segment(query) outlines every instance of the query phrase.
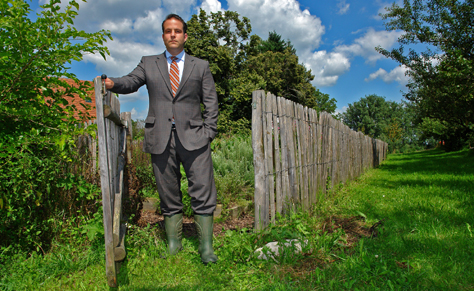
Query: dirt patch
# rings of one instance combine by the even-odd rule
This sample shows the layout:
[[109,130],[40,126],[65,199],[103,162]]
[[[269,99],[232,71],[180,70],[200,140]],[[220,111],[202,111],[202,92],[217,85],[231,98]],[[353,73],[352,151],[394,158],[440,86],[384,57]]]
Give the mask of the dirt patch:
[[[369,238],[378,236],[378,227],[384,224],[382,220],[369,227],[367,227],[363,216],[354,216],[349,218],[335,217],[328,217],[323,224],[322,229],[323,232],[332,233],[339,229],[343,229],[346,236],[346,241],[345,246],[350,247],[363,237]],[[245,213],[236,219],[228,219],[223,222],[215,222],[213,230],[215,236],[223,236],[227,230],[253,229],[254,223],[254,217]],[[143,227],[149,225],[154,226],[156,225],[164,230],[164,220],[163,216],[151,211],[142,211],[139,219],[137,223],[138,226]],[[194,223],[194,218],[190,217],[183,217],[183,235],[187,237],[197,237],[197,232]]]
[[[227,230],[237,230],[245,228],[252,229],[254,224],[254,217],[247,214],[242,214],[239,218],[235,219],[228,219],[223,222],[214,222],[213,232],[215,236],[219,236],[224,235]],[[143,227],[147,226],[148,224],[152,226],[156,225],[164,230],[164,220],[163,216],[150,211],[142,211],[139,219],[137,223],[138,226]],[[186,237],[197,237],[197,233],[194,222],[194,218],[183,217],[183,235]]]
[[355,243],[362,237],[370,238],[375,237],[379,234],[378,228],[382,226],[384,221],[383,220],[379,221],[370,227],[365,226],[365,218],[362,216],[354,216],[347,218],[335,217],[331,217],[327,218],[323,225],[323,232],[333,233],[338,229],[343,229],[346,236],[346,246],[350,247]]

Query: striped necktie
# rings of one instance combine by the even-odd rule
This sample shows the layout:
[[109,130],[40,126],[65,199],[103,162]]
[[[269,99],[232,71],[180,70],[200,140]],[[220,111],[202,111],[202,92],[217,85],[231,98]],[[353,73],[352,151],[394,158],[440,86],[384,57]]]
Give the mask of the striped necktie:
[[179,70],[178,65],[176,61],[178,58],[174,56],[171,57],[172,62],[170,66],[170,80],[172,88],[173,96],[173,98],[176,94],[177,90],[179,86]]

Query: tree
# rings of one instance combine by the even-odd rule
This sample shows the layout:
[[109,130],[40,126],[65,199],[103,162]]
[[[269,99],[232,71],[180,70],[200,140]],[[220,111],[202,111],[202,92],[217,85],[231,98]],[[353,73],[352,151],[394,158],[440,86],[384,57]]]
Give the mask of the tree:
[[[400,47],[389,51],[377,48],[384,55],[397,61],[408,68],[407,74],[412,78],[405,97],[416,105],[417,115],[417,123],[428,120],[448,126],[444,137],[447,141],[447,149],[454,150],[460,148],[466,139],[474,134],[474,57],[474,39],[472,19],[474,18],[474,1],[438,0],[423,1],[419,0],[405,0],[402,8],[394,3],[382,17],[389,20],[386,24],[388,30],[402,29],[405,33],[399,38]],[[405,45],[425,44],[429,47],[419,54],[412,46],[405,55]],[[425,130],[436,127],[424,126]]]
[[[243,62],[250,56],[257,54],[257,45],[261,39],[257,36],[251,34],[251,27],[249,19],[245,17],[241,17],[238,13],[230,11],[213,13],[208,14],[203,10],[197,15],[193,15],[188,22],[188,39],[185,45],[185,50],[190,54],[209,61],[211,71],[215,81],[219,104],[219,112],[218,132],[225,132],[247,130],[249,127],[249,120],[231,117],[231,112],[232,102],[231,93],[233,81],[242,69]],[[256,89],[255,86],[250,85],[249,90]]]
[[331,113],[335,111],[336,105],[336,100],[322,93],[310,84],[314,77],[299,61],[294,49],[290,42],[281,40],[281,36],[274,32],[269,33],[269,37],[266,41],[255,35],[251,35],[251,28],[250,21],[245,17],[241,17],[235,12],[229,11],[206,14],[202,9],[198,15],[194,15],[188,23],[188,39],[185,50],[191,54],[209,61],[216,85],[219,101],[219,108],[220,112],[218,128],[219,132],[246,131],[250,130],[252,91],[261,89],[318,110],[325,110]]
[[384,97],[373,94],[362,98],[358,101],[348,105],[348,109],[343,114],[343,122],[353,130],[360,131],[369,136],[375,138],[379,138],[382,134],[384,129],[388,124],[394,112],[392,109],[398,109],[398,104],[395,102],[387,102]]
[[[385,132],[398,131],[400,124],[395,123],[400,117],[401,106],[395,102],[387,102],[384,97],[372,94],[362,98],[358,101],[348,105],[348,109],[342,115],[342,121],[353,130],[362,132],[367,135],[373,138],[381,138]],[[383,140],[387,141],[389,140],[385,139]]]
[[399,103],[392,101],[386,101],[384,97],[372,94],[364,97],[358,101],[348,105],[348,109],[340,115],[342,121],[352,129],[363,133],[371,137],[380,139],[388,143],[390,152],[404,152],[421,149],[427,146],[433,146],[433,142],[424,136],[419,126],[414,124],[415,116],[414,104],[406,102]]
[[293,46],[290,41],[285,41],[281,39],[281,35],[280,35],[275,31],[271,31],[273,32],[269,32],[269,36],[267,40],[262,40],[258,48],[260,53],[264,53],[268,51],[277,52],[283,53],[285,50],[289,49],[292,54],[296,54],[296,50]]
[[[0,231],[2,235],[1,245],[13,242],[36,243],[40,245],[44,238],[51,235],[51,231],[47,229],[48,215],[54,214],[56,209],[70,209],[73,205],[63,205],[64,201],[58,194],[67,173],[67,164],[72,161],[73,149],[75,145],[75,135],[84,131],[76,127],[77,121],[73,116],[76,108],[69,105],[64,96],[78,95],[84,97],[90,85],[79,81],[74,74],[68,72],[68,65],[73,61],[81,61],[83,54],[99,52],[103,57],[108,51],[102,44],[110,34],[102,30],[96,33],[88,33],[76,30],[73,26],[73,20],[79,8],[78,2],[74,0],[64,9],[60,9],[60,0],[52,0],[44,6],[34,22],[28,16],[31,10],[27,0],[5,0],[0,3],[0,100]],[[70,85],[62,78],[69,78],[75,80],[79,87]]]

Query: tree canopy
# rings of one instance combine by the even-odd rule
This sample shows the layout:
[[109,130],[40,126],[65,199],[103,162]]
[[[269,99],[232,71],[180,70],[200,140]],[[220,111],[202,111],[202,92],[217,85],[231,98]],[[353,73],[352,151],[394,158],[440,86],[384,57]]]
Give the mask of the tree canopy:
[[[378,51],[408,68],[407,73],[411,78],[405,97],[416,105],[417,123],[425,123],[426,134],[433,129],[433,133],[448,141],[449,149],[456,149],[462,146],[462,142],[474,134],[474,45],[474,21],[474,0],[463,1],[451,0],[405,0],[402,6],[395,4],[387,8],[387,13],[382,15],[387,21],[386,26],[388,30],[402,29],[404,33],[399,39],[400,47],[389,51],[378,47]],[[430,124],[444,125],[445,130],[441,134],[439,126],[430,127]],[[426,45],[426,49],[421,52],[417,50],[420,44]],[[408,54],[404,51],[408,45]]]
[[280,35],[275,31],[271,31],[273,32],[269,32],[269,35],[267,40],[262,40],[258,48],[259,52],[263,53],[269,51],[275,52],[279,52],[283,53],[285,50],[289,49],[292,54],[296,54],[296,50],[293,46],[290,41],[286,41],[282,39],[281,35]]
[[219,132],[229,132],[233,130],[249,130],[251,117],[251,95],[253,91],[261,89],[271,93],[291,100],[319,111],[334,113],[336,106],[336,100],[322,93],[310,83],[315,77],[300,62],[290,41],[284,41],[275,31],[270,32],[267,40],[262,40],[259,36],[251,34],[251,25],[249,20],[235,12],[229,11],[206,14],[202,9],[199,14],[193,16],[188,22],[188,38],[185,48],[187,52],[195,56],[208,60],[215,80],[219,101],[220,116],[218,126]]
[[423,147],[426,140],[422,135],[420,128],[414,125],[414,107],[412,103],[399,103],[392,101],[386,101],[384,97],[372,94],[361,98],[360,100],[348,105],[348,109],[341,115],[341,120],[353,130],[362,132],[370,137],[380,139],[389,143],[389,152],[400,151],[405,151],[413,149],[419,149]]

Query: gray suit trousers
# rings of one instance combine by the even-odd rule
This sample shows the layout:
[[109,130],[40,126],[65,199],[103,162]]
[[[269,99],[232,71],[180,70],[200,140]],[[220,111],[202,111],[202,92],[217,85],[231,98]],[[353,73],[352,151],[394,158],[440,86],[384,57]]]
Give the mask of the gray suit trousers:
[[203,147],[193,151],[189,151],[184,148],[179,139],[176,130],[172,130],[168,144],[165,150],[162,154],[151,154],[153,168],[161,205],[162,215],[169,216],[182,212],[183,205],[182,200],[182,194],[180,188],[180,182],[181,178],[180,165],[182,163],[184,169],[188,180],[188,192],[191,199],[191,206],[195,214],[212,214],[215,210],[217,198],[217,193],[215,185],[213,170],[213,165],[211,155],[210,143]]

